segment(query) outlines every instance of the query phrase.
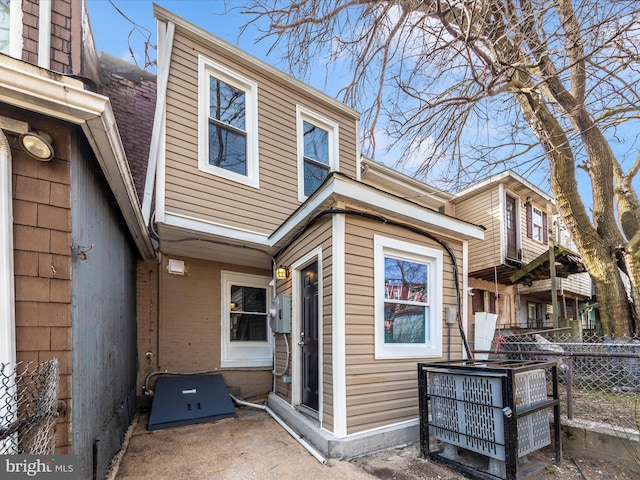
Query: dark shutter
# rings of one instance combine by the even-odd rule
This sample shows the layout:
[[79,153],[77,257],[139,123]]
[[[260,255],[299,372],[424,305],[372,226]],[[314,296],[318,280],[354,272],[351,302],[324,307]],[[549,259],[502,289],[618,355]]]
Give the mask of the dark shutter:
[[472,309],[474,314],[477,312],[484,312],[484,291],[479,289],[473,289],[472,294],[473,292],[472,301]]
[[489,292],[489,313],[495,314],[496,312],[496,304],[497,298],[494,292]]
[[532,205],[527,203],[526,208],[526,234],[528,238],[532,238],[533,236],[532,210]]
[[543,212],[542,214],[542,218],[543,238],[543,242],[544,244],[548,244],[548,231],[547,214]]

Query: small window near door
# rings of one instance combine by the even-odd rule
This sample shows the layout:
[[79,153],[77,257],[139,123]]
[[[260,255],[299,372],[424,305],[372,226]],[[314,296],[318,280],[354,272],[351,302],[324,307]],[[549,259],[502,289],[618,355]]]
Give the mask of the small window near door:
[[442,351],[441,329],[442,299],[442,252],[435,249],[385,237],[374,236],[375,288],[375,347],[376,358],[398,358],[440,356]]
[[268,305],[271,295],[270,278],[266,277],[230,272],[222,272],[222,282],[221,335],[222,349],[221,367],[270,366],[272,361],[272,351],[271,332],[268,320]]
[[230,322],[230,341],[267,341],[267,315],[266,310],[267,302],[266,289],[262,288],[231,284]]

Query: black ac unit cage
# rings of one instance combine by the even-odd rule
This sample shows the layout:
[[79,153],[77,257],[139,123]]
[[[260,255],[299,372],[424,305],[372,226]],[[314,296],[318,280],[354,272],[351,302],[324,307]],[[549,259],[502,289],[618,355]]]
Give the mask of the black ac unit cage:
[[537,450],[551,444],[551,417],[553,421],[553,435],[556,464],[561,464],[560,412],[558,394],[558,368],[556,362],[505,360],[456,360],[418,363],[421,455],[443,464],[471,478],[486,480],[502,479],[513,480],[524,478],[542,463],[528,456]]

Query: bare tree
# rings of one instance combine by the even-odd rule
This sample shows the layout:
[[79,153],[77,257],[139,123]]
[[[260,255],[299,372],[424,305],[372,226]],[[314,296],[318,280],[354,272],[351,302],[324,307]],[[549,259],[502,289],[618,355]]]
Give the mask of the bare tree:
[[[640,167],[637,132],[640,109],[640,3],[633,0],[404,0],[387,1],[345,0],[252,0],[246,9],[256,24],[269,21],[263,36],[283,55],[294,73],[303,74],[318,60],[348,62],[352,76],[342,92],[344,101],[363,111],[365,151],[375,151],[375,134],[383,123],[387,134],[402,148],[404,160],[421,154],[421,165],[415,175],[423,175],[437,166],[456,182],[471,181],[499,166],[519,165],[520,170],[548,168],[550,186],[559,211],[597,287],[604,332],[619,335],[635,331],[640,303],[640,203],[632,182]],[[577,169],[584,169],[590,180],[594,203],[590,212],[578,190]],[[623,271],[631,282],[630,293],[626,291]]]

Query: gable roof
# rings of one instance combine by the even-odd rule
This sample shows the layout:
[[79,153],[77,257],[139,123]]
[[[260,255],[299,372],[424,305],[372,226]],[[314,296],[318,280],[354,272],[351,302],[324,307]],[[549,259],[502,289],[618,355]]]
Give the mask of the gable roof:
[[492,188],[500,184],[504,184],[509,188],[516,192],[523,198],[530,196],[534,197],[544,202],[554,203],[553,198],[538,187],[520,175],[511,170],[506,170],[502,172],[491,176],[470,186],[454,194],[451,200],[454,204]]
[[154,16],[160,22],[174,24],[176,28],[181,29],[193,36],[197,37],[202,41],[212,45],[227,52],[235,58],[239,64],[262,71],[271,76],[289,85],[290,88],[301,91],[316,98],[316,99],[357,119],[361,116],[358,111],[290,75],[262,60],[231,44],[202,28],[154,3]]

